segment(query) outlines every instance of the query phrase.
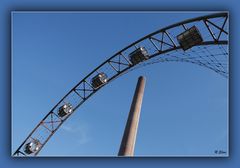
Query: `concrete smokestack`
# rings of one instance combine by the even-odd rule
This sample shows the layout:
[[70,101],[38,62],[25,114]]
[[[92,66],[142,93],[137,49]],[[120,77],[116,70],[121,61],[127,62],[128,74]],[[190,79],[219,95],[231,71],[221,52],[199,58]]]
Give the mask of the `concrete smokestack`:
[[134,96],[132,101],[131,108],[129,113],[127,122],[121,144],[119,151],[118,156],[133,156],[134,154],[134,150],[137,132],[140,115],[141,108],[145,85],[145,77],[141,76],[138,78],[138,82],[136,87]]

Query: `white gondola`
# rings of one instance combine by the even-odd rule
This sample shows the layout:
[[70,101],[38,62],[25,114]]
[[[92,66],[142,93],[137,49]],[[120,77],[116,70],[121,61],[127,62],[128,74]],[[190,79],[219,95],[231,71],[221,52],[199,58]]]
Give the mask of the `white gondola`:
[[25,143],[24,152],[27,154],[31,154],[36,152],[40,149],[41,145],[42,144],[38,141],[40,140],[34,139],[36,140],[33,140],[30,142],[26,144]]
[[107,75],[104,73],[102,72],[100,73],[94,77],[93,77],[91,81],[91,85],[92,85],[94,89],[96,89],[105,84],[105,82],[106,84],[108,80],[107,79]]
[[58,115],[61,117],[63,117],[73,112],[73,109],[71,104],[69,103],[67,103],[63,105],[59,108],[58,113]]
[[202,43],[203,40],[201,35],[199,31],[196,26],[194,26],[189,29],[188,29],[184,32],[178,35],[177,38],[178,41],[183,50],[185,51],[201,43]]
[[132,64],[135,65],[143,61],[148,59],[148,55],[147,51],[144,47],[140,47],[134,51],[133,52],[129,54],[129,58]]

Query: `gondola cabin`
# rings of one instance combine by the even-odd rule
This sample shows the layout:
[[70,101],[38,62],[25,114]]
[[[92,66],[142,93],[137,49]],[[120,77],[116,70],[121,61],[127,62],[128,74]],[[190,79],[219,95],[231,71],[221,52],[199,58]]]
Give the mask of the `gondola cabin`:
[[63,117],[71,113],[72,113],[73,109],[71,104],[69,103],[67,103],[63,105],[59,108],[58,113],[58,115],[61,117]]
[[129,54],[129,58],[132,64],[135,65],[143,61],[148,59],[148,55],[147,51],[144,47],[140,47],[134,51],[133,52]]
[[95,89],[99,88],[100,87],[106,83],[107,83],[107,75],[104,73],[102,72],[96,75],[96,76],[92,78],[91,83],[92,87]]
[[32,140],[32,141],[26,144],[25,143],[24,152],[27,154],[31,154],[36,152],[40,149],[41,145],[42,144],[38,141],[40,140],[35,139],[37,140]]
[[202,43],[203,39],[199,31],[196,26],[194,26],[189,29],[188,29],[184,32],[178,35],[177,38],[178,41],[183,50],[185,51],[193,47],[193,46],[200,45],[198,44]]

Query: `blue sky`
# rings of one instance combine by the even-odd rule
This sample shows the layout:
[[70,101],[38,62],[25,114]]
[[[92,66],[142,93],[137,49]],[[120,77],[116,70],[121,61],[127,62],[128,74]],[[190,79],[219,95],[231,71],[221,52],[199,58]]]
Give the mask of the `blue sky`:
[[[222,150],[228,152],[228,89],[227,79],[208,69],[191,64],[183,63],[161,63],[138,69],[122,76],[102,89],[81,106],[62,126],[41,151],[40,156],[54,156],[58,155],[65,156],[90,156],[97,155],[104,156],[117,155],[129,109],[137,80],[140,75],[146,76],[146,86],[135,150],[135,156],[147,155],[162,156],[180,156],[213,155],[215,150]],[[13,80],[12,87],[12,151],[16,149],[35,126],[67,92],[93,69],[116,52],[136,40],[154,31],[179,21],[207,14],[207,13],[88,13],[47,13],[18,12],[13,14],[12,23],[12,69]]]

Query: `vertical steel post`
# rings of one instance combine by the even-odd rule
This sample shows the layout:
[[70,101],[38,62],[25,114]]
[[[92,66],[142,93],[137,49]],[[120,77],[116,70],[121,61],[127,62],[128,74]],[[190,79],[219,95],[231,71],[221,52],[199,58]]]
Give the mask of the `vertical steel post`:
[[138,78],[138,82],[136,87],[134,96],[132,101],[131,108],[129,113],[127,122],[125,128],[125,129],[121,143],[121,145],[119,151],[118,156],[133,156],[134,154],[134,150],[137,132],[138,125],[139,121],[141,108],[144,91],[145,85],[145,77],[141,76]]

